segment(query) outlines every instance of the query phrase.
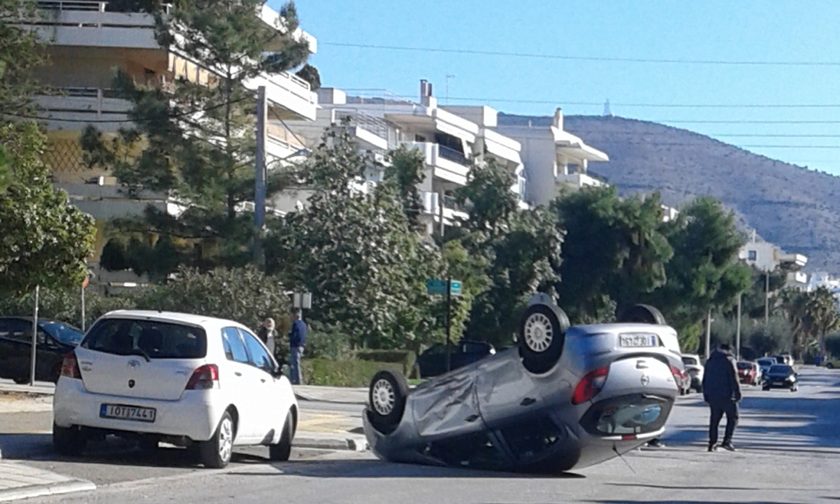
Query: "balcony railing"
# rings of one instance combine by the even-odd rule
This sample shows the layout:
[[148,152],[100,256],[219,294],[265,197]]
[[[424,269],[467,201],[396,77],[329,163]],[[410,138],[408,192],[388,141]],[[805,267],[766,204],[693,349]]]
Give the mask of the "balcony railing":
[[[125,10],[111,8],[109,1],[79,0],[72,0],[68,1],[62,0],[38,0],[37,7],[42,10],[63,11],[77,11],[110,12],[130,12]],[[172,4],[163,4],[162,7],[167,14]]]
[[461,152],[452,148],[439,144],[439,154],[442,158],[464,165],[468,165],[469,161],[465,155]]
[[387,140],[388,136],[388,124],[380,118],[368,114],[358,109],[345,109],[332,109],[332,115],[331,122],[335,124],[340,124],[343,120],[348,120],[350,125],[359,127],[371,132],[382,138]]

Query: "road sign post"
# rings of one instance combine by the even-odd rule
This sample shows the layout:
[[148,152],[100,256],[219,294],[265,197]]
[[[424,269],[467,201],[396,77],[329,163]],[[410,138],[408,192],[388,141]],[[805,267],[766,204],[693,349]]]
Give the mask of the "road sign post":
[[451,340],[450,336],[451,320],[450,314],[451,306],[452,282],[450,278],[447,278],[446,287],[446,369],[448,373],[451,369]]
[[433,278],[426,281],[427,294],[432,295],[444,295],[445,297],[446,351],[446,366],[447,372],[451,370],[451,300],[452,296],[462,296],[462,282],[459,280],[454,280],[448,277],[445,280]]

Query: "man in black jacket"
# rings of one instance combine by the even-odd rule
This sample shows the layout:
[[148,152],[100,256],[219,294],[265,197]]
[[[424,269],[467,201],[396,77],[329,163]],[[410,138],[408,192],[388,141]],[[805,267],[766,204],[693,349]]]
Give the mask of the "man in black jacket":
[[741,392],[737,372],[736,364],[728,344],[721,344],[717,350],[711,354],[705,365],[702,387],[705,402],[709,404],[711,412],[710,418],[708,451],[716,451],[719,425],[724,412],[727,418],[724,438],[721,447],[730,451],[735,451],[732,441],[732,436],[738,421],[738,402],[741,398]]

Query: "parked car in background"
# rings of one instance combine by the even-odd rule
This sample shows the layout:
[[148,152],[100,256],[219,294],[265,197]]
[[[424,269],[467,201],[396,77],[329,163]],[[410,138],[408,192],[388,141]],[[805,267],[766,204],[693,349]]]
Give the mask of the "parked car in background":
[[233,447],[239,445],[268,445],[270,460],[288,460],[298,418],[298,408],[291,385],[266,347],[252,331],[237,322],[196,315],[162,312],[121,310],[106,314],[93,325],[80,345],[65,357],[54,397],[53,445],[60,454],[77,454],[84,450],[88,437],[109,434],[139,439],[143,444],[156,446],[161,441],[196,448],[205,467],[219,468],[229,464]]
[[702,385],[704,369],[698,354],[682,354],[682,361],[686,371],[690,378],[691,387],[698,392],[702,392]]
[[740,382],[751,385],[758,385],[761,380],[761,372],[758,366],[755,362],[747,361],[739,361],[737,364],[738,374]]
[[680,395],[687,395],[691,390],[691,377],[688,373],[683,367],[677,366],[675,370],[672,369],[672,371],[680,393]]
[[[450,369],[454,370],[477,361],[496,352],[494,348],[490,343],[472,340],[461,340],[458,344],[452,345],[450,360]],[[447,371],[447,346],[444,342],[433,345],[421,353],[417,360],[417,364],[421,378],[437,376]]]
[[518,328],[518,346],[484,358],[467,366],[427,380],[410,390],[403,375],[390,371],[379,371],[370,382],[368,406],[363,413],[364,430],[374,455],[389,461],[503,470],[518,470],[554,473],[606,461],[661,435],[678,393],[673,371],[681,363],[676,331],[665,324],[658,310],[640,304],[644,316],[622,318],[623,322],[616,323],[570,326],[567,316],[545,294],[534,296],[524,314]]
[[830,358],[825,361],[825,367],[829,369],[833,369],[840,368],[840,359],[832,359]]
[[773,365],[778,363],[776,359],[772,357],[763,357],[756,360],[757,365],[758,363],[760,373],[763,380],[767,373]]
[[795,365],[794,364],[794,360],[791,354],[779,354],[781,355],[777,355],[773,356],[779,364],[785,364],[791,366]]
[[[30,379],[33,319],[29,317],[6,316],[0,318],[0,377],[12,379],[19,384],[28,383]],[[77,328],[65,323],[47,319],[38,320],[35,380],[56,382],[59,376],[64,355],[76,347],[85,335]]]
[[798,375],[795,371],[792,366],[784,364],[775,364],[770,369],[764,378],[763,386],[763,390],[769,390],[772,388],[789,388],[793,392],[798,391]]

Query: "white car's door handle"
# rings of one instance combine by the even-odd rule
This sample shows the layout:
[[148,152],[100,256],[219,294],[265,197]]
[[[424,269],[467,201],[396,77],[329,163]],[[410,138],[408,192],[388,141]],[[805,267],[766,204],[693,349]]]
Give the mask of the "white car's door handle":
[[241,377],[242,375],[242,373],[237,371],[233,374],[235,374],[235,376]]

